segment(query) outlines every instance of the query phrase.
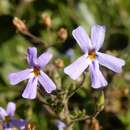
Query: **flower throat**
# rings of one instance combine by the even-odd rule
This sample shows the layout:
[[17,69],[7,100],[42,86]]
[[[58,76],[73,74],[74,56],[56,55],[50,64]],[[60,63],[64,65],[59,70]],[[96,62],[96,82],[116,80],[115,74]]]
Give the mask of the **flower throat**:
[[91,49],[93,50],[90,50],[88,54],[88,58],[93,61],[94,59],[95,61],[96,57],[95,49]]
[[40,67],[36,66],[32,69],[34,70],[32,71],[35,76],[39,76],[40,74]]

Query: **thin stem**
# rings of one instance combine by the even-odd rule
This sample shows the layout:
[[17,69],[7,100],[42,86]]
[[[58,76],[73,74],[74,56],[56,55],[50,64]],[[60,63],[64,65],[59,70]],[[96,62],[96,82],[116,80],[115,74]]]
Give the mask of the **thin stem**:
[[99,115],[102,110],[103,112],[104,106],[101,106],[99,110],[93,115],[93,118],[95,118]]
[[68,99],[74,95],[81,87],[83,84],[85,80],[85,73],[83,73],[83,79],[82,80],[78,86],[79,87],[77,87],[72,91],[70,95],[68,95]]
[[96,110],[96,114],[95,112],[92,116],[87,115],[83,117],[79,118],[76,118],[67,125],[69,126],[74,123],[79,121],[88,120],[92,120],[92,119],[97,117],[103,109],[105,107],[101,107],[97,112]]
[[36,44],[43,45],[41,46],[45,49],[47,49],[47,45],[46,47],[47,43],[46,42],[42,42],[44,41],[34,35],[28,31],[27,32],[23,32],[19,33],[26,37],[32,42]]
[[46,103],[45,99],[41,97],[43,96],[40,94],[40,90],[37,96],[38,102],[39,100],[41,104],[42,103],[43,106],[47,111],[50,115],[56,118],[58,118],[57,113],[56,115],[55,111],[53,111],[53,110],[50,106],[50,104]]
[[49,105],[42,97],[40,93],[38,93],[37,96],[38,99],[41,103],[49,106]]

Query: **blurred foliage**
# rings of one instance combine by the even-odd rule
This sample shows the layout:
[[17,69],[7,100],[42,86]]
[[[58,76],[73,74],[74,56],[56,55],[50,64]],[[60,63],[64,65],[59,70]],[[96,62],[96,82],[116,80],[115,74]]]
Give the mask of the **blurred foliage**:
[[[71,114],[75,116],[75,117],[80,116],[86,113],[89,115],[93,114],[96,109],[98,104],[105,102],[105,107],[103,111],[92,124],[99,126],[103,130],[130,130],[130,98],[129,94],[130,88],[130,60],[129,56],[130,52],[130,36],[129,32],[130,28],[130,0],[60,0],[0,0],[0,93],[0,106],[6,106],[8,101],[13,101],[17,103],[17,109],[16,116],[26,119],[31,122],[35,122],[37,130],[56,130],[55,119],[51,117],[39,101],[36,99],[32,101],[24,99],[20,96],[27,82],[23,82],[13,87],[8,83],[8,73],[27,68],[26,59],[26,53],[27,47],[34,46],[38,48],[39,53],[42,53],[44,49],[42,43],[39,45],[36,43],[32,42],[26,37],[20,34],[15,28],[12,22],[13,18],[16,16],[21,19],[24,20],[30,31],[33,34],[41,39],[54,55],[53,61],[48,66],[45,70],[53,79],[57,85],[57,93],[63,89],[64,91],[68,93],[74,90],[76,86],[78,86],[83,77],[77,81],[73,81],[63,73],[63,67],[60,68],[55,65],[55,60],[59,58],[64,61],[64,66],[69,64],[82,54],[79,47],[76,43],[71,34],[72,30],[81,25],[85,27],[88,32],[90,32],[90,28],[94,23],[106,25],[107,29],[104,45],[102,51],[119,57],[125,59],[126,65],[122,74],[116,74],[105,68],[101,68],[109,82],[109,86],[104,89],[105,93],[104,97],[101,97],[101,90],[96,91],[91,88],[88,71],[86,74],[85,81],[82,85],[82,89],[79,89],[70,99],[69,107]],[[53,104],[53,100],[49,96],[51,95],[44,94],[41,98],[47,101],[56,112],[59,111],[62,104],[57,100],[57,104]],[[82,121],[74,125],[74,130],[90,130],[89,125],[92,123],[86,121]],[[47,15],[51,18],[52,26],[48,29],[43,18],[42,15]],[[68,32],[66,39],[61,38],[58,32],[61,28],[65,28]],[[65,98],[59,92],[59,100]],[[71,56],[67,56],[68,53],[71,49]],[[93,125],[92,130],[97,130]],[[54,107],[59,104],[58,108]]]

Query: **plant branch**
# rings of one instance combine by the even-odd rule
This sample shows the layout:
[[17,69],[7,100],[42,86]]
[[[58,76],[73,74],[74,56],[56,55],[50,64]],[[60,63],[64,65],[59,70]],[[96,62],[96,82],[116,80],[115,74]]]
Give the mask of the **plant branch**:
[[72,91],[70,95],[68,95],[68,99],[74,95],[81,87],[83,84],[85,80],[85,73],[83,73],[83,79],[82,80],[78,86],[79,87],[77,87]]

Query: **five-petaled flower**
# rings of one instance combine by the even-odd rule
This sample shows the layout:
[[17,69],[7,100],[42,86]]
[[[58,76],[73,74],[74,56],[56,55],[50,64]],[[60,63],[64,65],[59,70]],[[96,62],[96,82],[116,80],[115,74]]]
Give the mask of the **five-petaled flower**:
[[16,107],[15,103],[11,102],[9,102],[7,106],[7,109],[6,110],[1,107],[0,108],[0,119],[2,122],[2,126],[4,130],[12,130],[12,128],[16,128],[15,127],[21,130],[24,130],[26,123],[27,122],[22,119],[17,119],[19,120],[14,119],[14,115],[16,108]]
[[49,52],[48,51],[42,54],[37,58],[37,49],[34,47],[30,47],[32,48],[28,48],[27,55],[27,59],[29,66],[29,68],[19,72],[9,74],[9,76],[8,76],[10,81],[12,85],[15,85],[24,80],[29,79],[28,84],[27,82],[27,86],[24,91],[22,95],[23,97],[28,99],[32,99],[36,98],[37,86],[39,80],[40,83],[44,88],[47,93],[51,93],[52,91],[56,89],[56,85],[53,82],[42,70],[48,63],[51,59],[52,58],[52,54]]
[[104,41],[105,35],[105,30],[106,30],[104,26],[96,25],[94,25],[91,30],[91,41],[88,35],[83,28],[83,27],[80,26],[74,30],[72,32],[73,37],[74,37],[85,54],[79,58],[73,63],[64,69],[64,72],[68,75],[74,80],[76,80],[86,69],[89,65],[90,74],[93,88],[98,88],[102,87],[107,86],[107,82],[104,77],[102,73],[99,68],[99,64],[100,64],[110,69],[115,72],[119,73],[122,71],[122,67],[125,63],[125,61],[119,58],[117,58],[113,56],[99,52],[98,52],[100,48],[101,48]]

